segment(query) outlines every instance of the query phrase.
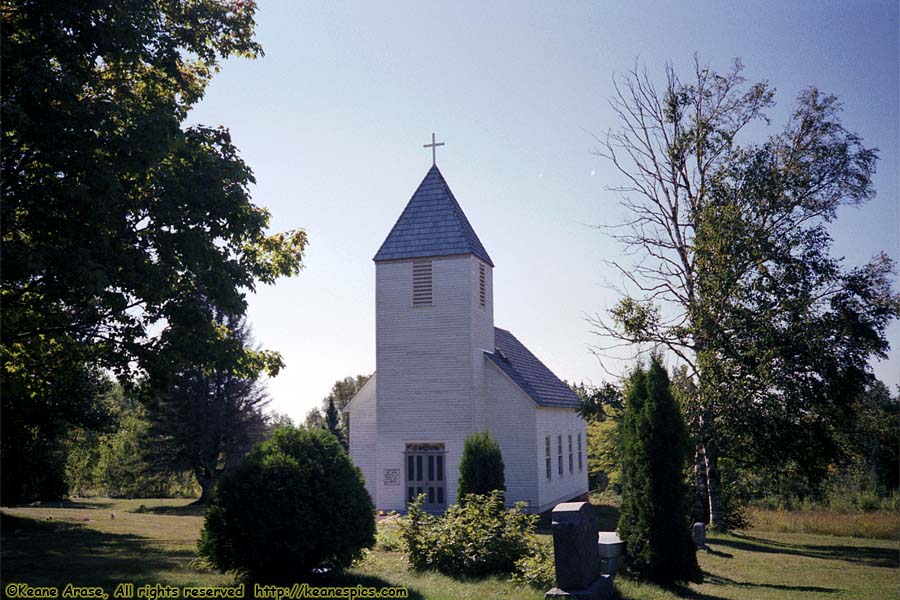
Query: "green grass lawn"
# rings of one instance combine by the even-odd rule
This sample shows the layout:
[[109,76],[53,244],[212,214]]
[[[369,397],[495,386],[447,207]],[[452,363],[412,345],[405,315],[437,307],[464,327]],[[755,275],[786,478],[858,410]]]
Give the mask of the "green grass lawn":
[[[186,586],[235,584],[234,578],[205,568],[195,552],[203,515],[186,500],[143,500],[91,500],[2,510],[0,572],[3,583],[24,582],[34,585],[101,585],[111,592],[119,582],[152,583]],[[900,580],[897,541],[768,531],[753,529],[735,535],[710,536],[711,553],[700,552],[699,559],[706,576],[706,582],[675,591],[641,584],[617,576],[616,585],[621,598],[629,600],[691,598],[702,600],[727,599],[896,599]],[[517,587],[502,578],[460,582],[435,573],[418,574],[408,571],[401,553],[376,548],[355,568],[328,583],[341,585],[402,586],[409,588],[411,598],[442,600],[477,598],[543,598],[543,591]],[[601,521],[613,521],[616,509],[600,506]]]

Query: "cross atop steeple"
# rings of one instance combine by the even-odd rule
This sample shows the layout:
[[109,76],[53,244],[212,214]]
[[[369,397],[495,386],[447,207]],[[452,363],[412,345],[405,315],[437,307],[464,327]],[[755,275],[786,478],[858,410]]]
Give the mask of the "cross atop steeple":
[[436,165],[436,147],[446,145],[442,142],[438,144],[435,140],[435,135],[436,134],[432,133],[432,143],[430,144],[423,145],[424,148],[431,148],[433,155],[433,165]]

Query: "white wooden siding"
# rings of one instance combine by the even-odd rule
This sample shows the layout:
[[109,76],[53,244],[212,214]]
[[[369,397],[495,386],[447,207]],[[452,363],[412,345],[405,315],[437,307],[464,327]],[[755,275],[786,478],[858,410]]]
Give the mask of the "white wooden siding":
[[536,404],[495,365],[486,358],[482,358],[485,362],[484,403],[486,407],[486,425],[492,436],[498,441],[503,455],[507,490],[505,498],[508,505],[520,501],[527,502],[531,511],[538,507],[538,494],[537,479],[533,468],[536,454],[535,442],[536,420]]
[[[579,432],[586,450],[584,422],[570,409],[541,408],[483,354],[494,351],[493,298],[492,268],[471,255],[431,258],[433,290],[432,306],[413,306],[412,260],[376,262],[376,374],[346,408],[350,415],[350,454],[366,479],[366,487],[379,510],[405,510],[406,498],[404,452],[408,443],[444,443],[447,505],[457,502],[458,468],[465,437],[474,432],[488,429],[501,446],[506,467],[507,501],[527,501],[531,510],[539,512],[587,491],[587,462],[579,472],[575,456],[575,473],[568,473],[568,434],[572,435],[576,447]],[[553,480],[546,481],[544,457],[544,435],[552,435]],[[560,479],[557,470],[556,447],[558,434],[564,436],[564,474]],[[399,469],[400,479],[397,485],[385,484],[385,469]],[[481,264],[485,274],[485,307],[481,306]]]
[[[573,451],[577,453],[577,437],[580,432],[584,449],[586,445],[585,423],[573,409],[553,408],[538,408],[536,418],[536,434],[533,439],[538,446],[539,452],[533,468],[537,475],[538,487],[538,512],[542,512],[561,502],[567,501],[588,491],[588,480],[586,459],[583,464],[583,469],[579,472],[577,456],[573,456],[574,464],[574,473],[568,471],[568,434],[573,435]],[[551,456],[552,478],[547,480],[544,450],[545,439],[548,434],[551,440]],[[557,455],[558,438],[561,434],[563,445],[563,476],[559,476]]]
[[[475,313],[479,300],[477,292],[477,259],[470,255],[433,258],[433,302],[431,307],[414,307],[412,301],[412,261],[381,262],[376,264],[376,357],[378,411],[377,415],[376,506],[385,510],[405,508],[405,485],[384,485],[384,469],[403,468],[403,453],[408,442],[443,442],[446,447],[447,504],[456,502],[458,467],[464,438],[476,429],[476,389],[473,340],[477,329],[479,340],[486,340],[487,318],[475,323]],[[478,306],[481,315],[490,314]]]
[[[484,368],[485,370],[484,352],[495,352],[495,338],[493,314],[493,303],[492,268],[474,257],[470,257],[472,306],[472,333],[471,345],[473,372],[474,396],[476,400],[475,411],[475,429],[481,431],[487,426],[486,413],[486,402],[490,401],[482,389],[485,379]],[[480,298],[481,294],[480,283],[482,267],[485,274],[485,307],[481,306]]]
[[345,407],[344,412],[350,416],[350,426],[349,453],[354,463],[362,472],[365,482],[366,490],[375,502],[376,436],[376,411],[377,407],[376,392],[376,374],[369,379]]

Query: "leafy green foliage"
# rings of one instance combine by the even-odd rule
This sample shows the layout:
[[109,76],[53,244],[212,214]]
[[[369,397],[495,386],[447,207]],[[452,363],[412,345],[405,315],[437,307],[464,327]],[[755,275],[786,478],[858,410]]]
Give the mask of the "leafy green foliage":
[[539,589],[546,590],[554,586],[556,574],[552,544],[549,539],[545,541],[535,537],[531,543],[531,549],[526,556],[519,559],[516,563],[516,569],[511,580],[519,584],[526,585]]
[[502,493],[496,491],[489,494],[471,495],[464,505],[451,505],[442,516],[433,516],[421,509],[426,497],[421,495],[410,505],[408,514],[402,521],[401,529],[410,566],[417,570],[435,570],[454,577],[480,577],[493,574],[514,572],[517,561],[528,555],[534,545],[533,534],[538,516],[526,514],[524,504],[518,504],[512,509],[505,509]]
[[608,419],[602,422],[589,422],[586,427],[586,440],[588,475],[590,489],[603,491],[607,489],[616,493],[621,493],[622,477],[622,461],[621,438],[622,424],[621,420]]
[[627,382],[626,407],[623,425],[622,450],[624,460],[621,510],[618,531],[627,548],[629,569],[640,578],[662,583],[699,580],[701,575],[689,527],[689,505],[684,476],[688,453],[688,439],[680,413],[671,393],[669,378],[658,357],[654,356],[648,369],[637,367]]
[[196,497],[198,490],[197,484],[192,472],[188,471],[172,472],[159,472],[151,469],[147,455],[150,425],[142,409],[138,407],[133,412],[121,416],[115,433],[101,436],[99,441],[97,461],[94,471],[93,482],[96,490],[111,498],[137,498]]
[[318,427],[326,429],[333,433],[342,443],[347,448],[349,441],[349,423],[342,417],[342,411],[347,404],[362,388],[371,376],[363,375],[358,375],[354,377],[346,377],[334,383],[330,392],[322,401],[321,408],[313,408],[306,414],[305,423],[306,428]]
[[109,369],[126,384],[139,379],[155,388],[165,388],[169,375],[202,356],[245,375],[276,373],[283,363],[277,353],[234,346],[214,323],[212,307],[238,316],[246,310],[245,294],[256,286],[299,271],[307,237],[302,230],[269,234],[269,212],[251,203],[249,189],[254,179],[224,127],[182,126],[190,109],[201,97],[220,60],[234,55],[252,57],[262,52],[253,39],[255,3],[197,0],[187,9],[180,3],[98,0],[84,2],[12,0],[3,4],[0,120],[2,127],[0,182],[0,233],[5,266],[0,274],[3,307],[2,370],[2,412],[3,502],[57,496],[65,490],[39,474],[60,470],[65,461],[63,439],[68,428],[98,426],[92,404],[102,390],[96,389],[101,369]]
[[220,571],[235,571],[252,581],[271,582],[292,582],[308,579],[315,568],[344,569],[361,556],[364,548],[372,547],[375,542],[374,508],[364,486],[361,474],[333,435],[325,431],[282,428],[276,431],[270,439],[255,447],[240,466],[221,480],[206,513],[199,549]]
[[624,407],[624,400],[621,390],[611,383],[606,382],[598,387],[582,383],[570,386],[579,397],[580,405],[577,411],[584,421],[593,421],[602,422],[609,418],[616,420],[621,420]]
[[501,450],[499,445],[490,435],[488,431],[472,433],[465,439],[459,467],[458,496],[462,502],[467,501],[468,494],[489,494],[495,491],[505,492],[505,469]]
[[580,399],[578,413],[586,422],[586,443],[589,483],[590,490],[609,490],[620,493],[622,459],[620,446],[621,426],[624,413],[624,399],[621,389],[613,384],[605,383],[598,387],[582,383],[571,386]]
[[151,468],[148,450],[150,443],[150,427],[145,408],[133,398],[120,385],[115,384],[102,399],[114,417],[107,431],[79,428],[71,429],[67,441],[66,480],[70,495],[87,496],[168,498],[173,497],[196,497],[198,490],[192,471],[156,471]]
[[790,510],[826,510],[838,512],[864,511],[890,507],[892,494],[895,498],[898,491],[898,462],[900,455],[900,412],[897,399],[882,382],[875,380],[852,402],[857,416],[834,434],[841,447],[841,458],[828,465],[827,476],[820,482],[812,482],[804,477],[801,465],[789,460],[778,470],[759,470],[736,464],[732,465],[735,492],[744,502],[756,507]]
[[18,357],[26,364],[5,364],[2,393],[2,418],[0,422],[0,451],[4,460],[0,472],[0,498],[5,505],[50,498],[59,498],[68,493],[66,473],[67,455],[74,429],[91,432],[106,432],[115,422],[114,412],[105,398],[113,384],[100,370],[83,362],[68,362],[66,350],[54,341],[41,340],[40,351],[47,353],[39,357],[24,353]]
[[900,491],[900,396],[892,394],[883,382],[875,380],[857,397],[857,410],[860,417],[856,423],[856,428],[849,433],[845,441],[850,457],[847,463],[848,471],[868,474],[868,480],[858,482],[857,489],[878,493],[883,495],[890,491]]
[[376,545],[378,549],[390,552],[398,552],[403,550],[404,544],[401,529],[402,517],[395,511],[391,511],[379,521],[376,534]]

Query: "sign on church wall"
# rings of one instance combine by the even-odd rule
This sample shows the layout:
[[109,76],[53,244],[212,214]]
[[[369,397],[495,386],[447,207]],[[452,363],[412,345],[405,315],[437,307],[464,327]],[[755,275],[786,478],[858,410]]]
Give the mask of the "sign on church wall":
[[384,485],[400,485],[400,468],[384,468]]

